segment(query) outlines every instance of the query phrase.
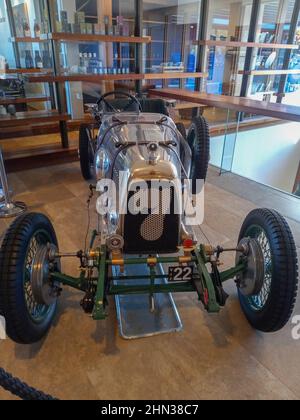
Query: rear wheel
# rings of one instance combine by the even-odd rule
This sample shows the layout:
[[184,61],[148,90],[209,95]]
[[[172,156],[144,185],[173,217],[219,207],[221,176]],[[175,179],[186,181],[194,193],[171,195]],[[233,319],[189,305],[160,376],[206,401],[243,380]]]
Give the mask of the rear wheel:
[[192,189],[194,195],[197,192],[196,183],[197,180],[206,180],[207,174],[210,155],[210,139],[209,128],[207,122],[204,117],[201,116],[193,118],[192,123],[188,132],[187,139],[192,152],[191,172],[190,176],[192,183]]
[[[185,141],[187,141],[187,132],[185,127],[183,123],[176,123],[176,127],[179,132]],[[180,158],[182,163],[184,160],[185,155],[184,150],[184,146],[182,144],[182,140],[180,143]]]
[[91,142],[92,141],[92,131],[89,125],[81,125],[79,135],[79,154],[81,170],[83,178],[88,181],[94,179],[94,153]]
[[179,122],[180,123],[176,123],[176,125],[177,129],[185,140],[187,140],[187,131],[184,124]]
[[239,298],[242,309],[251,325],[256,329],[265,332],[274,332],[283,328],[290,318],[295,304],[298,286],[298,263],[295,243],[290,229],[286,221],[280,214],[273,210],[265,209],[256,209],[248,215],[241,229],[239,240],[240,241],[244,238],[255,238],[262,251],[264,276],[262,285],[255,295],[249,296],[245,296],[239,288]]
[[1,274],[0,285],[0,306],[6,321],[7,334],[13,340],[18,343],[25,344],[30,344],[38,341],[46,335],[52,323],[56,308],[56,299],[49,305],[38,303],[34,295],[32,280],[32,271],[35,258],[40,247],[51,245],[57,247],[57,239],[52,225],[49,219],[42,214],[36,213],[31,213],[18,217],[9,228],[4,238],[0,252],[0,270]]

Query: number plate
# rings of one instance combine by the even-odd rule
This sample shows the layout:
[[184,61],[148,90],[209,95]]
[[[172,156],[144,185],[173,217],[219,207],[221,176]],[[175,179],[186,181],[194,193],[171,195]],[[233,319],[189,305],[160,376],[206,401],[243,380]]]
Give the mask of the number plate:
[[191,266],[177,266],[175,267],[169,267],[169,281],[172,282],[187,282],[192,281],[193,275],[193,267]]

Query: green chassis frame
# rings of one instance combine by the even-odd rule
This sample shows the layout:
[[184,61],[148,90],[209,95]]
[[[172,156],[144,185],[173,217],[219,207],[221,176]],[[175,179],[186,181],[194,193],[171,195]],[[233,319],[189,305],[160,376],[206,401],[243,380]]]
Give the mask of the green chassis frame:
[[[84,292],[88,292],[88,287],[92,281],[96,287],[95,303],[92,315],[94,320],[104,320],[107,316],[106,307],[106,296],[111,295],[149,294],[152,296],[157,293],[197,292],[199,298],[203,303],[206,310],[211,313],[216,313],[220,311],[220,306],[217,301],[214,283],[212,277],[205,265],[210,262],[210,257],[206,253],[204,245],[201,245],[192,252],[190,262],[195,263],[198,269],[199,277],[191,282],[170,283],[162,284],[155,284],[156,279],[167,279],[169,275],[157,275],[155,268],[157,264],[165,264],[169,263],[178,264],[182,263],[179,257],[159,257],[150,259],[156,261],[149,264],[149,258],[122,258],[122,265],[148,265],[149,269],[149,275],[142,276],[108,276],[110,267],[121,265],[115,260],[108,258],[108,251],[105,245],[93,252],[94,256],[94,268],[98,268],[98,277],[92,278],[87,278],[86,270],[82,269],[79,277],[75,278],[59,272],[52,272],[51,275],[52,280]],[[234,267],[220,273],[220,279],[222,283],[233,278],[240,273],[244,272],[247,267],[247,260],[242,258],[238,264]],[[115,285],[114,280],[122,281],[137,280],[140,279],[149,279],[149,285]],[[98,233],[93,232],[90,249],[92,248]]]

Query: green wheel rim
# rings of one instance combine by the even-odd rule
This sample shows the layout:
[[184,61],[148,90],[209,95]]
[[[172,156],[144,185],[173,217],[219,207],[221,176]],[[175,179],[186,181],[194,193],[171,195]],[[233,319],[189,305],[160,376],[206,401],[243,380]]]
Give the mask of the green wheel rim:
[[260,226],[256,225],[251,225],[247,230],[244,237],[250,237],[256,239],[260,245],[263,253],[264,261],[265,274],[262,288],[259,294],[248,297],[247,298],[248,303],[252,310],[256,312],[261,312],[265,307],[269,299],[271,291],[272,284],[273,270],[273,261],[272,252],[269,240],[267,235],[264,229]]
[[23,286],[25,301],[28,313],[31,319],[34,323],[39,324],[52,315],[53,309],[55,304],[49,306],[37,303],[34,298],[32,289],[31,280],[32,264],[37,250],[40,245],[45,245],[52,242],[51,238],[48,232],[44,230],[37,230],[31,238],[26,251],[24,266]]

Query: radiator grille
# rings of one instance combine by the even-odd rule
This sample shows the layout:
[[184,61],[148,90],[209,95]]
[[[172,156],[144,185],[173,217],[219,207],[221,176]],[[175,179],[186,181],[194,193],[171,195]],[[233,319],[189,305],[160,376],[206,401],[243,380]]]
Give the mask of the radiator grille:
[[[157,208],[156,214],[151,214],[151,209],[149,209],[149,214],[143,215],[144,214],[133,215],[129,213],[124,217],[124,233],[125,247],[124,249],[126,253],[142,254],[147,253],[171,253],[176,252],[179,240],[180,216],[174,213],[174,188],[171,187],[170,202],[164,204],[160,194],[159,204]],[[128,196],[128,202],[134,193],[130,192]]]
[[141,226],[140,232],[143,239],[147,241],[154,241],[158,240],[163,236],[164,228],[164,222],[165,216],[160,214],[156,215],[157,214],[152,214],[148,216],[147,216]]

